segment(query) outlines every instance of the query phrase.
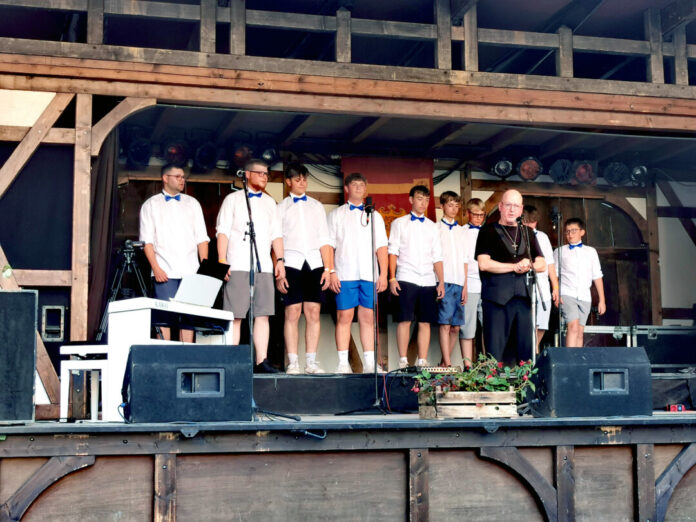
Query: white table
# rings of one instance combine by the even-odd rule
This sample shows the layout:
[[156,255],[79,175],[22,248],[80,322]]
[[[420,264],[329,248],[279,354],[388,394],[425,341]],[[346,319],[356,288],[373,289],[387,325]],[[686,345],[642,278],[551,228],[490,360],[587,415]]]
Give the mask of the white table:
[[[151,332],[153,321],[184,325],[195,330],[195,343],[200,344],[230,344],[232,340],[233,316],[232,312],[176,302],[142,297],[110,302],[108,309],[108,370],[102,376],[103,393],[102,404],[102,421],[123,422],[118,406],[122,403],[121,392],[128,356],[132,345],[149,344],[184,344],[177,341],[167,341],[152,339]],[[217,331],[220,335],[203,335],[203,331],[210,332]]]

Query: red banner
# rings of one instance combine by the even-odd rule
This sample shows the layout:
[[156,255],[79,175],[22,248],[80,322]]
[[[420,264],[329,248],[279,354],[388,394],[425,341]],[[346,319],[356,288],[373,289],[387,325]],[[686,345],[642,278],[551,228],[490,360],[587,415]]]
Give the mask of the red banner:
[[431,195],[426,215],[431,219],[435,220],[435,203],[433,193],[433,173],[434,165],[432,159],[390,158],[364,157],[347,157],[342,159],[342,170],[345,175],[355,172],[362,173],[368,181],[367,192],[372,197],[375,207],[384,219],[388,234],[393,220],[410,212],[410,205],[408,199],[408,195],[411,188],[416,185],[424,185],[429,188]]

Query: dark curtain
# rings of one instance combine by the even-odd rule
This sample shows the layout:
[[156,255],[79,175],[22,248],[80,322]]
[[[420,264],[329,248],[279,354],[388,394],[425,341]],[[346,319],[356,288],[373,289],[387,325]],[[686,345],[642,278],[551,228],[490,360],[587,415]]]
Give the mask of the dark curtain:
[[117,175],[116,171],[119,147],[118,140],[118,132],[112,131],[104,142],[99,156],[93,161],[91,175],[91,215],[90,260],[88,306],[88,339],[94,339],[98,330],[107,297],[110,269],[110,263],[113,246],[114,230],[118,210],[117,197]]

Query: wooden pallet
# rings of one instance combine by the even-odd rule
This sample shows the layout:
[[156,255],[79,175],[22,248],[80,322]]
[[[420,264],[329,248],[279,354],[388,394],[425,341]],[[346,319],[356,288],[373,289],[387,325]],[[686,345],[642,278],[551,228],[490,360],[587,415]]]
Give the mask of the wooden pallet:
[[515,392],[512,390],[504,392],[470,392],[452,391],[445,393],[438,389],[435,393],[435,404],[419,404],[419,414],[422,419],[467,418],[512,418],[518,416],[516,403]]

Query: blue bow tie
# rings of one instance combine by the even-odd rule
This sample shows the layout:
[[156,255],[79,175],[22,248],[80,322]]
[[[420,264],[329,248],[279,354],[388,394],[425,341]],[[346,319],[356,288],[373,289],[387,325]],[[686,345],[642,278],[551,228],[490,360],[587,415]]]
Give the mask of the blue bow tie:
[[411,221],[415,221],[417,220],[421,222],[424,222],[425,217],[424,216],[420,217],[415,216],[412,212],[411,215]]
[[363,212],[364,206],[363,204],[356,206],[352,204],[349,204],[349,210],[352,210],[350,211],[357,209]]
[[482,227],[480,226],[469,224],[469,229],[479,229]]
[[171,196],[166,194],[164,195],[165,199],[165,202],[169,202],[167,201],[172,200],[180,201],[181,197],[180,194],[178,194],[174,196]]
[[456,221],[453,223],[452,224],[448,223],[443,219],[442,222],[443,223],[449,227],[449,231],[450,230],[454,227],[458,225],[458,222]]
[[262,192],[255,193],[249,192],[248,195],[249,199],[250,198],[258,197],[261,198],[262,194]]
[[574,245],[570,244],[569,247],[570,251],[571,250],[575,248],[581,248],[583,245],[582,241],[581,243],[576,244]]
[[307,201],[307,197],[306,194],[300,197],[294,197],[293,195],[293,203],[297,203],[299,201]]

